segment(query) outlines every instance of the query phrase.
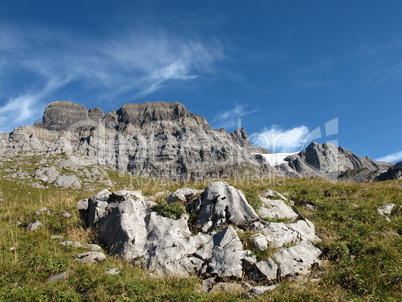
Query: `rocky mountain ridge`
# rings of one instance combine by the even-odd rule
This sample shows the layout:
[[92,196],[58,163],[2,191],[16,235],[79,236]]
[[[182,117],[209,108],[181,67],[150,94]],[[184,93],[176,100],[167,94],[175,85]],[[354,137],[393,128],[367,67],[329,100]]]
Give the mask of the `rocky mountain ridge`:
[[235,175],[238,171],[250,170],[259,175],[265,174],[268,167],[260,164],[252,152],[269,152],[261,148],[253,146],[249,143],[243,128],[229,134],[223,129],[213,130],[204,118],[190,113],[181,103],[159,103],[127,104],[118,110],[105,114],[98,108],[87,110],[84,106],[66,102],[56,102],[48,105],[44,114],[43,121],[31,126],[19,127],[12,132],[0,135],[0,150],[5,153],[22,151],[73,154],[87,157],[103,167],[130,173],[136,176],[170,179],[199,179],[229,175]]
[[392,164],[373,160],[368,157],[358,157],[352,152],[342,147],[337,147],[330,143],[320,144],[313,142],[299,153],[285,158],[286,164],[279,165],[278,170],[283,171],[284,175],[289,176],[297,177],[301,175],[305,177],[322,177],[334,180],[338,179],[343,180],[352,180],[358,182],[373,181],[393,165]]
[[378,176],[377,176],[376,180],[380,181],[387,180],[391,180],[402,179],[402,161],[400,161],[398,162],[387,170],[386,172],[382,173]]
[[223,129],[212,129],[204,118],[189,111],[180,103],[159,102],[135,104],[126,104],[119,109],[106,114],[99,108],[88,109],[82,105],[63,101],[49,104],[45,110],[43,120],[31,126],[20,127],[9,133],[0,133],[0,151],[4,154],[11,154],[23,151],[35,156],[39,151],[46,154],[63,154],[95,163],[101,167],[130,173],[137,176],[175,180],[202,180],[210,178],[234,177],[246,174],[253,178],[276,177],[321,177],[329,179],[340,179],[359,181],[386,180],[388,175],[379,176],[390,168],[392,164],[374,161],[367,157],[360,158],[344,148],[338,148],[331,144],[321,144],[313,143],[297,154],[287,157],[284,164],[272,167],[262,154],[271,153],[263,148],[254,146],[249,142],[247,134],[243,128],[230,133]]

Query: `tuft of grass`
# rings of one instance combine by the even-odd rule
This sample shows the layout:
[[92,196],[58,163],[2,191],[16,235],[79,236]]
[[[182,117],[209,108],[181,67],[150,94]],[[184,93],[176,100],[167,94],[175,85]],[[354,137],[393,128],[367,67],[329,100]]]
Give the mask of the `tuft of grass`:
[[289,221],[288,219],[282,218],[271,218],[265,217],[267,218],[262,218],[263,220],[267,222],[282,223],[288,223]]
[[186,213],[184,205],[181,204],[176,202],[172,203],[163,202],[154,206],[153,205],[152,210],[161,214],[162,216],[174,219],[176,220],[179,219],[181,215]]
[[267,249],[262,251],[255,248],[253,243],[254,241],[252,236],[259,232],[251,231],[246,231],[242,233],[239,233],[238,235],[242,243],[245,250],[250,250],[252,255],[256,255],[257,261],[263,261],[273,256],[273,255],[277,250],[277,248],[269,246],[268,247]]
[[243,191],[247,201],[255,211],[258,211],[262,206],[262,202],[259,196],[259,192],[255,190],[252,189],[248,189]]

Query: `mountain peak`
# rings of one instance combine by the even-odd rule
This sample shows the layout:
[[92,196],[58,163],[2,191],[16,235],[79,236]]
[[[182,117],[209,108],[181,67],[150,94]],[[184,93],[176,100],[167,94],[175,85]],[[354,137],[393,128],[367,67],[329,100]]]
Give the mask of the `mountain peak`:
[[158,129],[163,129],[175,127],[200,127],[208,130],[210,127],[204,118],[193,114],[186,109],[184,105],[178,102],[146,102],[144,103],[129,103],[124,105],[118,110],[116,112],[118,118],[118,122],[126,125],[131,124],[139,128],[154,127]]
[[49,104],[46,108],[44,112],[43,118],[43,122],[36,124],[51,130],[66,130],[72,125],[83,120],[88,120],[88,111],[85,106],[70,102],[66,101],[57,101]]

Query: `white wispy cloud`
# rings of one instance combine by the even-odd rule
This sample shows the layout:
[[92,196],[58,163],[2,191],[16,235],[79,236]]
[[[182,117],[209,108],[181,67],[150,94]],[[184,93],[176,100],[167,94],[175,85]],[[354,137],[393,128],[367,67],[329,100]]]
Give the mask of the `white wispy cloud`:
[[260,132],[254,133],[250,135],[250,139],[251,143],[255,145],[260,146],[271,151],[275,153],[286,153],[295,152],[299,151],[306,146],[307,140],[310,140],[312,136],[308,134],[310,134],[308,127],[304,125],[287,130],[283,129],[277,125],[274,125],[269,128],[265,128]]
[[[31,114],[27,113],[18,115],[22,108],[34,108],[39,102],[42,106],[45,99],[47,103],[52,95],[57,95],[58,89],[65,85],[77,83],[87,91],[92,91],[96,97],[107,96],[117,99],[121,96],[129,95],[133,98],[150,94],[163,87],[168,81],[189,81],[214,70],[214,63],[223,58],[223,49],[219,41],[211,41],[207,42],[179,37],[161,30],[135,31],[112,35],[102,39],[97,39],[81,36],[72,36],[62,33],[38,28],[28,33],[17,28],[8,28],[0,23],[0,86],[3,90],[0,96],[0,128],[11,130],[6,113],[11,112],[16,112],[16,116],[21,116],[18,121],[27,121]],[[14,87],[13,91],[4,91],[7,84],[22,74],[28,75],[19,87]],[[24,109],[33,114],[33,110]],[[19,107],[19,103],[27,105]]]
[[375,159],[378,161],[393,162],[398,162],[402,160],[402,151],[400,151]]
[[247,106],[236,104],[236,106],[232,109],[230,109],[226,111],[219,111],[212,120],[211,123],[212,127],[217,128],[224,128],[229,129],[238,128],[239,126],[239,119],[242,117],[258,111],[259,110],[252,110],[248,111],[244,109]]
[[177,60],[171,64],[156,71],[151,74],[147,77],[143,79],[143,82],[148,84],[149,87],[146,90],[142,91],[141,95],[146,95],[151,93],[161,88],[163,83],[170,80],[190,80],[198,77],[195,75],[189,75],[189,68],[188,64],[186,64],[181,60]]
[[385,83],[397,83],[402,82],[402,59],[400,55],[402,48],[402,38],[399,36],[386,36],[382,37],[377,37],[369,43],[367,43],[356,52],[355,57],[362,61],[364,67],[362,70],[363,78],[366,85],[375,86]]
[[6,104],[0,107],[0,132],[6,132],[16,127],[26,123],[32,123],[37,121],[37,117],[41,115],[43,111],[44,107],[41,101],[45,96],[52,92],[61,87],[64,83],[57,80],[58,79],[52,79],[46,84],[42,90],[36,93],[30,93],[30,92],[8,100]]

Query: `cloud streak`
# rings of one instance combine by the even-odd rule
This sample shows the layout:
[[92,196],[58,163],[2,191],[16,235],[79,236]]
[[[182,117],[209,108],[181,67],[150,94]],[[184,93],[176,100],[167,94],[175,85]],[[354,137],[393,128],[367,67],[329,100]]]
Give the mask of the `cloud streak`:
[[244,116],[251,114],[258,111],[258,110],[245,111],[245,106],[243,105],[236,104],[236,106],[232,109],[230,109],[226,111],[222,111],[218,112],[216,116],[212,119],[211,124],[213,128],[224,128],[229,129],[238,128],[239,126],[239,119]]
[[400,152],[393,153],[376,159],[377,161],[394,162],[398,162],[402,160],[402,151],[398,151]]
[[286,130],[276,125],[273,125],[269,128],[265,128],[260,132],[254,133],[250,135],[250,140],[252,144],[262,147],[269,150],[274,153],[288,153],[300,151],[303,147],[304,148],[310,136],[308,127],[304,126],[304,125],[290,129]]
[[386,83],[398,83],[402,82],[402,60],[400,54],[402,50],[402,40],[400,36],[388,36],[384,38],[377,37],[377,40],[373,40],[370,44],[367,44],[354,55],[365,64],[362,72],[365,76],[365,84],[369,86],[377,86]]
[[[63,33],[40,29],[34,30],[34,34],[29,34],[14,28],[6,28],[0,24],[0,86],[3,90],[0,100],[4,105],[0,107],[0,129],[8,128],[6,114],[14,110],[23,114],[18,122],[27,121],[34,113],[33,105],[43,102],[43,98],[49,98],[53,95],[57,95],[57,91],[64,86],[77,84],[86,91],[90,91],[98,97],[115,98],[126,96],[135,97],[145,96],[162,88],[170,81],[191,81],[206,73],[213,72],[215,63],[223,58],[223,49],[219,41],[211,41],[205,42],[194,39],[188,39],[169,34],[161,30],[155,32],[133,31],[109,36],[103,39],[97,39],[84,37],[70,36]],[[20,78],[24,75],[20,86],[4,91],[4,87],[11,82],[15,84]],[[13,104],[26,104],[21,107]]]
[[57,80],[58,79],[52,79],[54,80],[49,80],[41,91],[37,93],[26,93],[15,98],[11,99],[4,105],[0,107],[0,132],[5,132],[10,131],[10,125],[14,126],[15,125],[17,126],[23,123],[32,123],[37,121],[37,116],[43,112],[43,107],[40,103],[43,97],[54,91],[64,85],[64,83]]

